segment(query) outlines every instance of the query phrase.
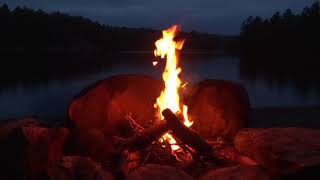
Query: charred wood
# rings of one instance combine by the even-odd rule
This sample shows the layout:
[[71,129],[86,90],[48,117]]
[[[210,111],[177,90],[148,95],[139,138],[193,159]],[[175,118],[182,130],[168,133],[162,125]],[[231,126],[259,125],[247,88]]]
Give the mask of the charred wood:
[[212,156],[213,149],[211,145],[197,133],[191,129],[185,126],[173,112],[169,109],[165,109],[162,113],[165,118],[166,119],[168,128],[172,131],[172,134],[176,137],[183,143],[187,145],[203,156],[210,157]]

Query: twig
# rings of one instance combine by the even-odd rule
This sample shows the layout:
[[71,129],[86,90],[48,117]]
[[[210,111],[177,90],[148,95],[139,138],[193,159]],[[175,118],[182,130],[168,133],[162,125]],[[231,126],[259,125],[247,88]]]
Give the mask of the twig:
[[140,133],[146,128],[143,127],[135,121],[132,117],[131,113],[130,113],[124,117],[129,121],[131,128],[135,131],[133,132]]
[[144,159],[144,160],[141,164],[141,166],[144,166],[147,161],[149,160],[150,156],[152,153],[152,151],[149,151]]
[[151,142],[158,140],[162,135],[168,131],[168,129],[166,123],[167,122],[158,122],[160,123],[154,125],[154,127],[147,129],[144,130],[139,133],[137,133],[133,136],[127,139],[125,139],[117,138],[117,142],[119,143],[115,144],[120,150],[124,150],[135,151],[143,150],[148,147],[153,143]]

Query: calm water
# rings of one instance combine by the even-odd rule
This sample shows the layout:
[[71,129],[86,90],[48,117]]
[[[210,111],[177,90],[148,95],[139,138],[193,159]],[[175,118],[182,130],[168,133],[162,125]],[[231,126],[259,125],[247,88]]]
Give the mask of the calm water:
[[[111,66],[91,75],[81,76],[72,79],[58,80],[52,80],[45,83],[24,85],[19,83],[16,87],[2,88],[0,91],[0,119],[30,116],[53,120],[65,117],[68,105],[74,96],[79,93],[82,89],[98,80],[114,75],[135,73],[136,74],[145,74],[153,76],[160,79],[162,70],[161,63],[159,67],[153,67],[150,61],[143,60],[138,57],[134,58],[126,56],[116,58],[123,63],[116,63]],[[248,91],[252,106],[256,108],[259,107],[274,107],[311,106],[320,105],[320,93],[311,87],[304,93],[295,89],[293,84],[289,82],[280,86],[263,79],[258,79],[251,81],[241,78],[239,60],[237,57],[223,56],[198,56],[194,55],[191,57],[183,57],[181,63],[183,69],[182,78],[187,81],[194,83],[203,79],[219,79],[230,80],[242,83]]]

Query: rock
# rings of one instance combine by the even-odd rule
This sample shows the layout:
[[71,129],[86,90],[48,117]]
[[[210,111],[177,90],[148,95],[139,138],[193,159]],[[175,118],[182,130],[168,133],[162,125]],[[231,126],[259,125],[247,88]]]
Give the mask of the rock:
[[77,142],[78,146],[72,145],[71,151],[75,154],[85,154],[99,162],[103,162],[106,160],[100,158],[110,157],[114,156],[114,148],[111,141],[113,136],[118,136],[123,137],[130,136],[132,133],[128,120],[125,119],[125,116],[131,114],[132,118],[139,124],[144,126],[146,122],[154,119],[155,111],[153,106],[163,87],[163,85],[160,81],[144,75],[122,75],[118,76],[114,76],[101,81],[86,89],[77,97],[73,100],[69,107],[69,114],[71,127],[73,127],[72,133],[73,141]]
[[33,118],[24,118],[22,119],[17,119],[5,120],[1,120],[0,127],[0,143],[8,138],[8,136],[14,129],[22,127],[29,127],[40,126],[40,122]]
[[320,131],[316,130],[301,128],[269,128],[267,129],[244,129],[239,131],[235,137],[234,144],[238,151],[250,157],[266,168],[271,175],[284,175],[298,172],[304,169],[312,167],[320,167]]
[[67,156],[63,157],[62,162],[59,163],[53,167],[48,170],[48,175],[47,175],[49,180],[113,180],[114,178],[111,173],[108,172],[103,169],[100,164],[99,164],[95,162],[89,158],[73,156]]
[[71,135],[68,142],[66,146],[67,152],[67,154],[69,154],[81,156],[90,157],[96,161],[102,163],[104,166],[104,164],[108,164],[108,166],[113,165],[117,166],[120,156],[120,155],[117,151],[113,146],[112,139],[112,137],[104,134],[101,130],[97,129],[79,130],[81,129],[73,129]]
[[219,137],[215,139],[210,138],[205,140],[212,146],[214,157],[216,157],[219,161],[219,165],[226,166],[232,166],[240,164],[240,165],[249,166],[255,166],[259,164],[252,159],[239,153],[233,145],[234,144],[227,141],[226,141],[222,138]]
[[192,88],[190,97],[188,99],[189,114],[194,122],[193,128],[200,133],[203,137],[213,137],[220,136],[231,140],[238,130],[246,126],[248,122],[248,117],[250,105],[249,104],[249,98],[247,93],[245,89],[239,84],[231,82],[220,80],[206,80],[201,82]]
[[[5,139],[2,139],[0,146],[0,167],[5,175],[13,176],[10,178],[27,178],[25,179],[38,177],[46,171],[46,169],[54,165],[62,157],[63,151],[63,146],[69,133],[68,129],[62,128],[48,128],[40,127],[37,123],[33,123],[33,121],[20,121],[16,122],[10,122],[6,125],[2,125],[2,132],[8,132]],[[12,129],[11,127],[17,127]],[[4,176],[3,174],[0,176]]]
[[130,174],[127,176],[127,180],[151,180],[149,179],[156,180],[193,180],[193,178],[189,175],[182,171],[176,168],[168,166],[151,164],[148,164],[148,165],[141,167],[134,171]]
[[100,129],[104,134],[121,135],[127,134],[125,131],[128,124],[125,116],[131,113],[136,122],[142,124],[149,120],[153,119],[155,114],[155,110],[153,106],[163,87],[162,83],[159,81],[150,77],[142,75],[122,75],[111,77],[99,82],[82,92],[80,96],[73,100],[73,101],[69,107],[69,115],[73,125],[78,128],[83,129]]
[[268,175],[261,169],[259,167],[253,166],[244,166],[238,165],[236,166],[223,168],[211,170],[206,173],[199,178],[199,180],[268,180],[270,179]]

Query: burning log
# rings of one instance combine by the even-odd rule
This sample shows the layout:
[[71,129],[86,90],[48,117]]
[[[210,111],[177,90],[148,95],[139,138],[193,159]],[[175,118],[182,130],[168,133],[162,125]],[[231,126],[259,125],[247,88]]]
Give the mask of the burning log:
[[152,144],[152,142],[158,139],[169,130],[167,124],[167,122],[163,121],[162,121],[158,123],[151,128],[143,130],[142,132],[134,135],[134,136],[127,139],[120,138],[118,137],[114,137],[116,138],[116,142],[115,143],[118,148],[122,150],[134,151],[141,150],[142,150],[146,148]]
[[200,154],[207,157],[212,156],[213,149],[211,145],[196,132],[189,128],[185,126],[175,114],[169,109],[165,109],[162,113],[166,121],[161,121],[152,127],[148,129],[144,129],[144,130],[127,139],[116,137],[116,141],[115,143],[119,149],[133,151],[142,150],[146,148],[168,131],[171,130],[173,135],[177,138],[184,144],[190,147]]
[[147,129],[142,129],[137,131],[135,135],[127,139],[116,137],[117,141],[115,145],[119,148],[120,151],[127,151],[132,152],[145,150],[156,141],[162,136],[169,131],[171,131],[172,136],[179,142],[179,146],[185,151],[189,151],[194,155],[199,155],[205,159],[215,163],[219,163],[219,158],[216,157],[212,146],[196,132],[184,125],[182,121],[169,109],[165,109],[162,113],[166,121],[161,121],[152,127]]
[[197,152],[202,155],[206,157],[210,157],[214,156],[212,154],[213,150],[211,145],[204,140],[200,135],[191,129],[185,126],[173,112],[169,109],[165,109],[162,113],[165,118],[168,127],[172,132],[172,134],[176,137],[182,142],[192,148]]

